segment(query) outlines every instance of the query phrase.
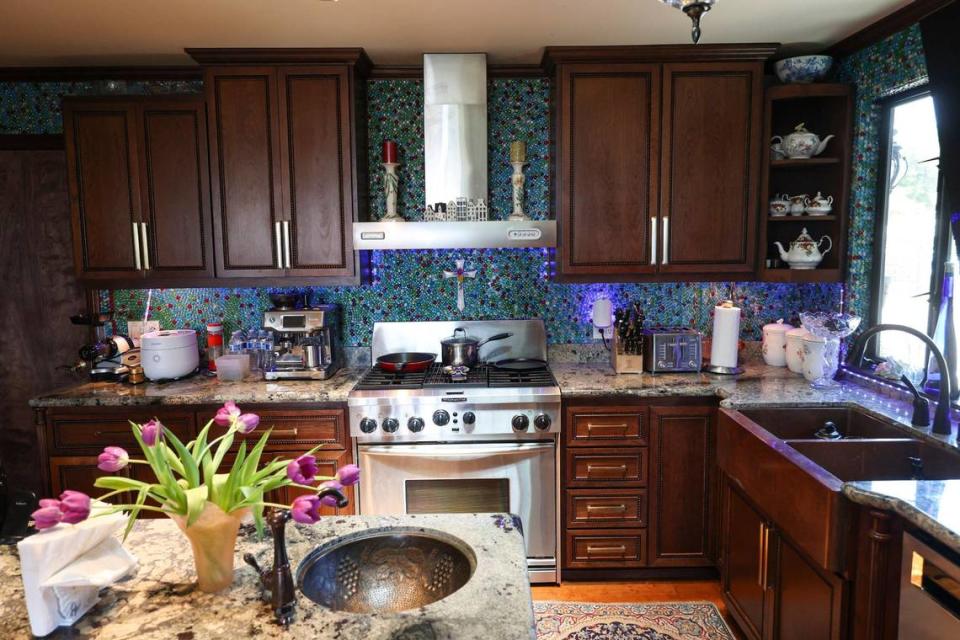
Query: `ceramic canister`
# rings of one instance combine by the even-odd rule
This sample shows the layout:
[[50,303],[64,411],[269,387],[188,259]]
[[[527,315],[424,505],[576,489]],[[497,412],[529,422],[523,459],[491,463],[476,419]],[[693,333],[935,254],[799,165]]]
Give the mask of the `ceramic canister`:
[[793,328],[792,325],[785,323],[781,318],[777,322],[764,325],[762,329],[762,352],[763,358],[767,365],[778,367],[782,367],[787,366],[786,351],[787,347],[786,340],[786,333]]
[[785,333],[786,351],[785,355],[786,359],[786,364],[790,371],[799,374],[803,374],[803,344],[802,340],[808,333],[806,329],[801,327],[790,329]]
[[825,339],[809,333],[802,338],[803,352],[803,375],[809,381],[813,381],[819,379],[823,376],[824,362]]

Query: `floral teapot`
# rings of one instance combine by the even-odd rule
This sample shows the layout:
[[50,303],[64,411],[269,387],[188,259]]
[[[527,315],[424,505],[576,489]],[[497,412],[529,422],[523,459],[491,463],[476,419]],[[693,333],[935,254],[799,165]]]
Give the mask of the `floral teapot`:
[[822,139],[817,134],[807,131],[804,123],[799,123],[793,132],[783,137],[775,136],[771,139],[771,143],[778,144],[774,141],[780,140],[779,146],[783,154],[792,159],[808,159],[823,152],[828,142],[834,135],[829,135]]
[[[816,243],[804,228],[796,240],[790,242],[789,251],[785,250],[780,242],[773,242],[779,251],[782,260],[788,263],[791,269],[815,269],[826,255],[832,248],[832,241],[829,236],[824,236]],[[821,252],[820,247],[825,240],[828,244],[827,249]]]

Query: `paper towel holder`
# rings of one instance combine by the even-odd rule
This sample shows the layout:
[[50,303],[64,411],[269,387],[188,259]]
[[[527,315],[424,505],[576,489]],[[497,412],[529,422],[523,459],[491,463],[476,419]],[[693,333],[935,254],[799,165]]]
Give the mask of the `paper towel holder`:
[[[705,372],[718,375],[738,375],[744,373],[744,368],[740,366],[727,366],[717,365],[710,363],[702,369]],[[720,304],[718,308],[722,307],[729,309],[734,308],[733,301],[727,300]],[[711,341],[711,353],[713,349],[713,338]],[[738,348],[739,346],[739,335],[737,336]],[[716,329],[716,320],[714,326]],[[739,308],[737,312],[739,315]],[[737,333],[739,334],[739,329]],[[739,316],[738,323],[739,325]]]

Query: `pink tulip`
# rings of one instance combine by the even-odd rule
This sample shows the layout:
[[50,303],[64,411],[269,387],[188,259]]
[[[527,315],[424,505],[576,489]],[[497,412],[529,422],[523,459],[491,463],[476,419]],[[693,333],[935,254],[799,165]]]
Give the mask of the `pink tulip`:
[[62,513],[62,522],[73,524],[78,523],[88,518],[90,512],[91,498],[85,494],[77,491],[67,490],[60,495],[60,509]]
[[[335,480],[331,480],[321,484],[319,488],[321,490],[328,488],[342,491],[344,487],[341,483]],[[323,505],[330,507],[336,507],[338,506],[336,497],[331,495],[325,495],[320,500]]]
[[39,500],[39,506],[42,508],[53,508],[60,509],[60,500],[47,498]]
[[290,462],[287,466],[286,470],[288,478],[295,483],[300,484],[309,484],[313,482],[317,473],[318,469],[315,456],[311,455],[303,455]]
[[249,434],[258,426],[260,419],[257,414],[249,413],[245,413],[238,416],[236,420],[236,425],[237,431],[243,434]]
[[240,409],[237,406],[233,401],[226,401],[222,407],[218,409],[213,421],[219,426],[228,427],[233,423],[235,419],[241,415]]
[[[34,523],[34,527],[38,530],[42,530],[54,527],[62,520],[63,515],[59,507],[51,506],[45,506],[35,511],[30,515]],[[50,500],[40,501],[43,502],[50,502]]]
[[320,520],[320,515],[319,511],[321,504],[320,499],[315,495],[305,495],[296,497],[291,506],[291,516],[297,522],[304,524],[314,524]]
[[155,445],[162,431],[163,427],[162,423],[156,419],[152,419],[141,426],[141,438],[146,446],[151,447]]
[[336,472],[336,479],[344,486],[351,486],[358,483],[360,475],[360,468],[354,464],[348,464]]
[[128,465],[129,461],[129,455],[127,451],[122,448],[114,446],[107,446],[104,450],[98,457],[98,469],[111,473],[115,473]]

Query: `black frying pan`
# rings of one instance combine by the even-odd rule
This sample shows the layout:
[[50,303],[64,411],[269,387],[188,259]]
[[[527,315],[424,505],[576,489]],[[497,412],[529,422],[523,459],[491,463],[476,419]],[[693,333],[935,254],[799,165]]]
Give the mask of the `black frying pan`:
[[523,371],[544,369],[548,366],[545,360],[533,358],[509,358],[491,363],[492,366],[498,369],[518,371]]
[[393,373],[413,373],[425,371],[436,359],[437,354],[420,352],[402,352],[386,354],[377,358],[376,363],[377,367],[385,371]]

